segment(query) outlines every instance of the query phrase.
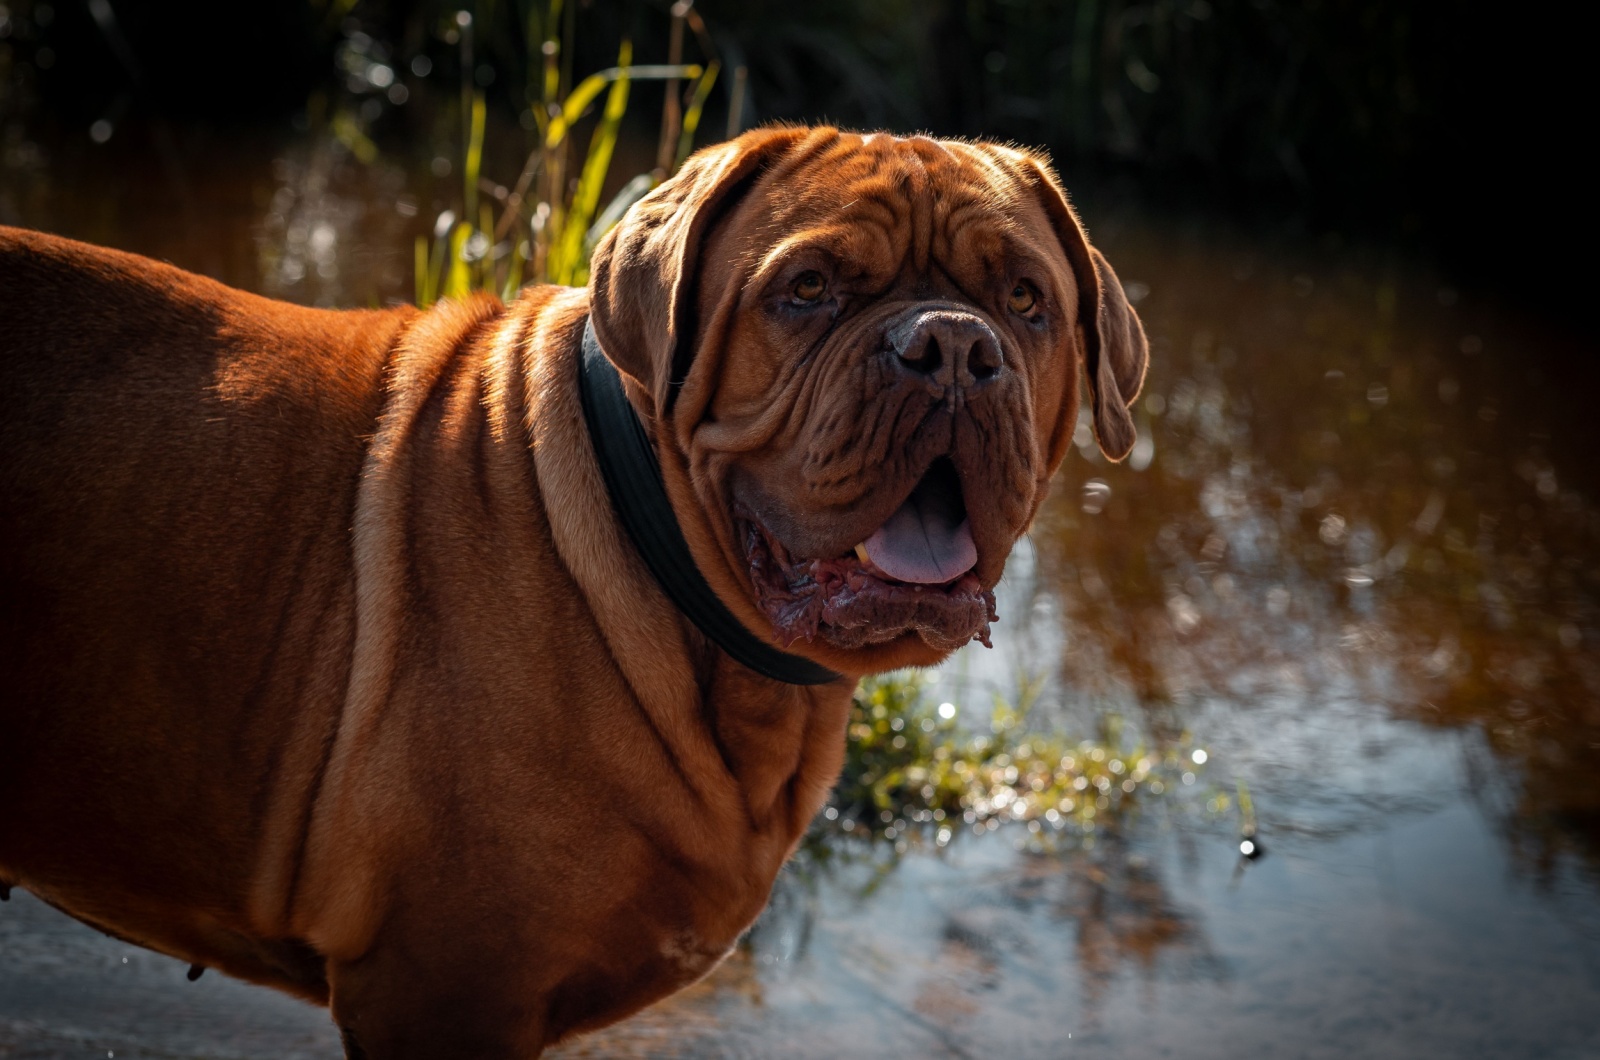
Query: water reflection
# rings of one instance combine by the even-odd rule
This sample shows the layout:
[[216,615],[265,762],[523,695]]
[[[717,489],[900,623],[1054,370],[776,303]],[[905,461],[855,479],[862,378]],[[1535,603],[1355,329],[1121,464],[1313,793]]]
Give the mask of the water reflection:
[[[1158,731],[1195,698],[1297,697],[1306,712],[1350,696],[1417,723],[1479,730],[1513,789],[1507,824],[1514,848],[1540,873],[1565,852],[1600,866],[1600,618],[1600,512],[1570,481],[1584,455],[1554,447],[1544,405],[1560,362],[1510,336],[1484,338],[1502,320],[1475,320],[1454,295],[1411,275],[1374,280],[1354,271],[1264,268],[1246,250],[1231,253],[1132,236],[1122,251],[1128,274],[1150,278],[1143,311],[1156,347],[1144,426],[1155,454],[1145,471],[1106,468],[1085,445],[1037,531],[1040,566],[1063,603],[1063,683],[1141,708]],[[1070,489],[1074,478],[1092,488],[1093,496]]]
[[907,861],[901,872],[885,876],[880,867],[858,861],[820,885],[814,879],[780,888],[767,915],[708,982],[626,1023],[555,1051],[559,1056],[979,1056],[992,1054],[998,1042],[1022,1056],[1056,1055],[1068,1040],[1103,1033],[1095,1018],[1105,994],[1129,977],[1145,992],[1164,982],[1227,983],[1230,973],[1209,943],[1198,912],[1173,897],[1159,865],[1122,846],[1101,844],[1098,854],[1012,856],[988,843],[951,857]]
[[275,186],[255,233],[260,291],[271,296],[319,306],[376,305],[405,289],[407,260],[395,251],[404,244],[418,211],[415,197],[407,194],[405,170],[395,164],[362,164],[332,136],[295,146],[273,162],[271,171]]

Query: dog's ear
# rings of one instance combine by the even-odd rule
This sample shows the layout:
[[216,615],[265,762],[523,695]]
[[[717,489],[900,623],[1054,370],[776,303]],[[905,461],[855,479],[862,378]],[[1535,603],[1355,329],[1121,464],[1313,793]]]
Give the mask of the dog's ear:
[[1149,361],[1148,342],[1141,321],[1127,299],[1123,286],[1103,254],[1084,242],[1101,288],[1096,318],[1099,342],[1098,359],[1093,346],[1089,344],[1086,369],[1090,382],[1095,431],[1101,451],[1114,462],[1124,459],[1134,447],[1137,434],[1129,409],[1141,392]]
[[729,142],[704,149],[689,158],[678,173],[640,200],[600,242],[593,254],[590,277],[591,316],[601,347],[618,368],[639,383],[652,398],[659,415],[669,411],[676,391],[687,375],[695,336],[695,284],[700,248],[715,223],[772,162],[807,134],[803,129],[777,128],[751,131]]
[[1121,283],[1103,255],[1089,244],[1082,226],[1049,164],[1030,154],[1005,148],[994,150],[1039,197],[1072,268],[1078,287],[1079,317],[1084,334],[1085,364],[1094,430],[1101,451],[1113,462],[1127,457],[1137,437],[1129,408],[1140,392],[1149,360],[1148,343],[1140,320],[1128,302]]

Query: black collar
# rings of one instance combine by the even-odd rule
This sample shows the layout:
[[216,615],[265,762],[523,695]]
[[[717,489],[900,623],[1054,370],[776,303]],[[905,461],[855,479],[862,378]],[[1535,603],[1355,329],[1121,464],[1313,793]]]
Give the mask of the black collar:
[[615,510],[649,569],[673,603],[708,637],[733,659],[768,678],[794,685],[823,685],[843,676],[805,658],[782,651],[758,638],[739,622],[715,594],[697,567],[670,505],[656,457],[642,424],[626,397],[619,372],[602,351],[591,322],[586,322],[579,376],[581,400],[591,440]]

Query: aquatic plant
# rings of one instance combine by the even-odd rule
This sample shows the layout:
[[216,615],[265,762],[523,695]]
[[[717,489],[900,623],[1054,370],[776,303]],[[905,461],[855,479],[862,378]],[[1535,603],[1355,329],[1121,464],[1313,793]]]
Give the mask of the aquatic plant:
[[865,679],[853,699],[845,768],[840,782],[814,833],[821,837],[858,834],[901,844],[929,841],[942,848],[961,830],[992,831],[1004,823],[1017,822],[1035,836],[1089,835],[1115,821],[1137,802],[1194,783],[1207,755],[1185,734],[1162,748],[1151,747],[1141,740],[1128,744],[1124,727],[1115,716],[1107,716],[1096,739],[1077,739],[1030,724],[1031,698],[1013,704],[996,697],[987,720],[974,723],[955,702],[935,703],[926,693],[926,680],[913,672]]
[[[431,236],[418,236],[414,247],[415,298],[418,306],[484,289],[508,298],[526,281],[581,285],[587,281],[589,255],[601,237],[631,205],[671,174],[689,153],[721,64],[713,57],[704,64],[682,63],[683,25],[694,27],[703,51],[714,56],[712,43],[690,3],[675,3],[667,64],[635,65],[631,39],[622,40],[614,66],[589,75],[572,87],[570,65],[560,59],[571,52],[576,24],[563,0],[550,0],[540,17],[530,18],[529,44],[542,56],[542,75],[527,111],[538,139],[511,188],[499,185],[482,176],[487,100],[470,82],[471,61],[461,62],[464,136],[460,212],[450,208],[440,213]],[[634,81],[665,80],[667,89],[656,168],[628,180],[603,209],[600,205]],[[573,132],[599,103],[600,110],[582,158],[572,158]],[[463,56],[470,55],[473,18],[465,10],[456,15]],[[578,175],[568,178],[575,162]]]

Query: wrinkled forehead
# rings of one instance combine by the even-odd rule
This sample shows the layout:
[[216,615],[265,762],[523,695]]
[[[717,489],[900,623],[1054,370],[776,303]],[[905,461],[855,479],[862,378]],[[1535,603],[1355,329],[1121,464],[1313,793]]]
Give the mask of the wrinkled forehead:
[[930,264],[982,263],[1020,254],[1061,257],[1038,197],[1016,177],[1009,149],[879,133],[865,136],[844,133],[829,143],[782,160],[759,179],[742,213],[758,222],[745,228],[750,238],[743,255],[749,263],[804,251],[823,253],[847,263],[899,263],[924,272]]

